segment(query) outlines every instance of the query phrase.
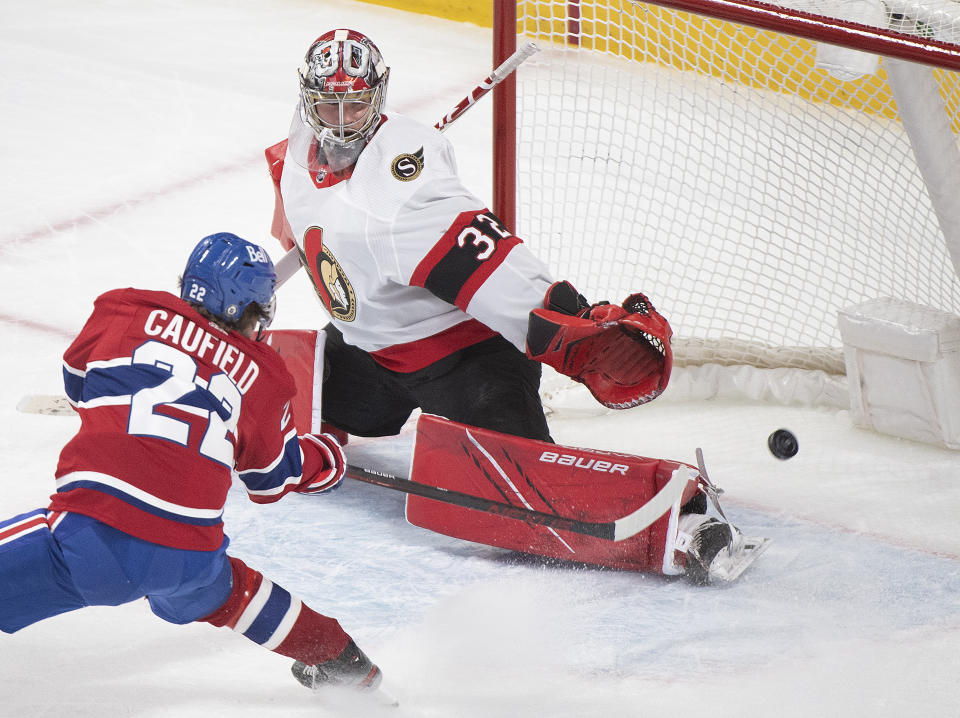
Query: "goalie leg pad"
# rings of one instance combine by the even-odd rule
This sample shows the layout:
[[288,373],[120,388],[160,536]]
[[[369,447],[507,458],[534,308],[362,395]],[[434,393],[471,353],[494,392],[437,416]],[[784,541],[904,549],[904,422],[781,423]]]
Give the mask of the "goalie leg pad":
[[[676,468],[693,469],[677,462],[580,448],[565,447],[472,427],[429,415],[421,415],[418,422],[411,478],[419,483],[586,521],[608,521],[644,506],[671,479]],[[623,541],[612,541],[465,508],[413,495],[407,496],[406,517],[411,524],[465,540],[551,558],[645,572],[674,575],[684,572],[673,560],[679,509],[700,491],[696,479],[692,478],[678,501],[648,527]]]

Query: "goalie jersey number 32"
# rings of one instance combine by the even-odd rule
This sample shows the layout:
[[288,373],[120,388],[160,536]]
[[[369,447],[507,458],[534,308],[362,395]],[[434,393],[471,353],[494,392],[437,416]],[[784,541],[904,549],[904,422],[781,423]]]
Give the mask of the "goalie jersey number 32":
[[417,267],[411,278],[411,285],[422,286],[438,297],[465,310],[475,292],[500,264],[507,254],[520,240],[510,233],[493,213],[468,211],[461,213],[440,240]]

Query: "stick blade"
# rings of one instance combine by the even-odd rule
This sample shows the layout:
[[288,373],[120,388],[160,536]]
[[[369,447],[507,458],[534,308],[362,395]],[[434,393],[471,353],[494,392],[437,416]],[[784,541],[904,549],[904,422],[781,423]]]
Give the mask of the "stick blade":
[[58,416],[77,416],[76,412],[64,395],[54,395],[34,394],[22,397],[16,407],[17,411],[24,413]]

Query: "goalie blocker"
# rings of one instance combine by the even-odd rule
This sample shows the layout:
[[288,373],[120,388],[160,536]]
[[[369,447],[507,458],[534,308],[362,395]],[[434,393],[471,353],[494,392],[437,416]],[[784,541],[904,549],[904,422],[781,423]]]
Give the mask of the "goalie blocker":
[[658,313],[644,294],[632,294],[619,306],[603,302],[590,305],[568,281],[555,282],[547,291],[543,308],[531,311],[529,316],[526,353],[530,357],[585,385],[598,402],[610,408],[624,409],[648,402],[660,395],[667,386],[672,366],[671,329],[666,319]]

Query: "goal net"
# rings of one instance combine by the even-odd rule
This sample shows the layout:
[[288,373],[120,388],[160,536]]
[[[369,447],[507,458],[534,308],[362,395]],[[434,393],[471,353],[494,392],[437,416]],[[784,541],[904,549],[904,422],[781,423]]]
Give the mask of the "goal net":
[[844,367],[837,315],[843,308],[880,297],[893,297],[949,312],[960,312],[960,154],[955,133],[960,130],[960,5],[946,0],[928,3],[869,0],[813,0],[778,6],[744,0],[668,0],[663,5],[622,0],[540,1],[498,2],[495,35],[501,60],[517,45],[533,40],[540,49],[495,96],[495,210],[546,261],[557,278],[568,279],[591,300],[616,300],[642,290],[672,323],[678,365],[703,364],[792,367],[843,375]]

